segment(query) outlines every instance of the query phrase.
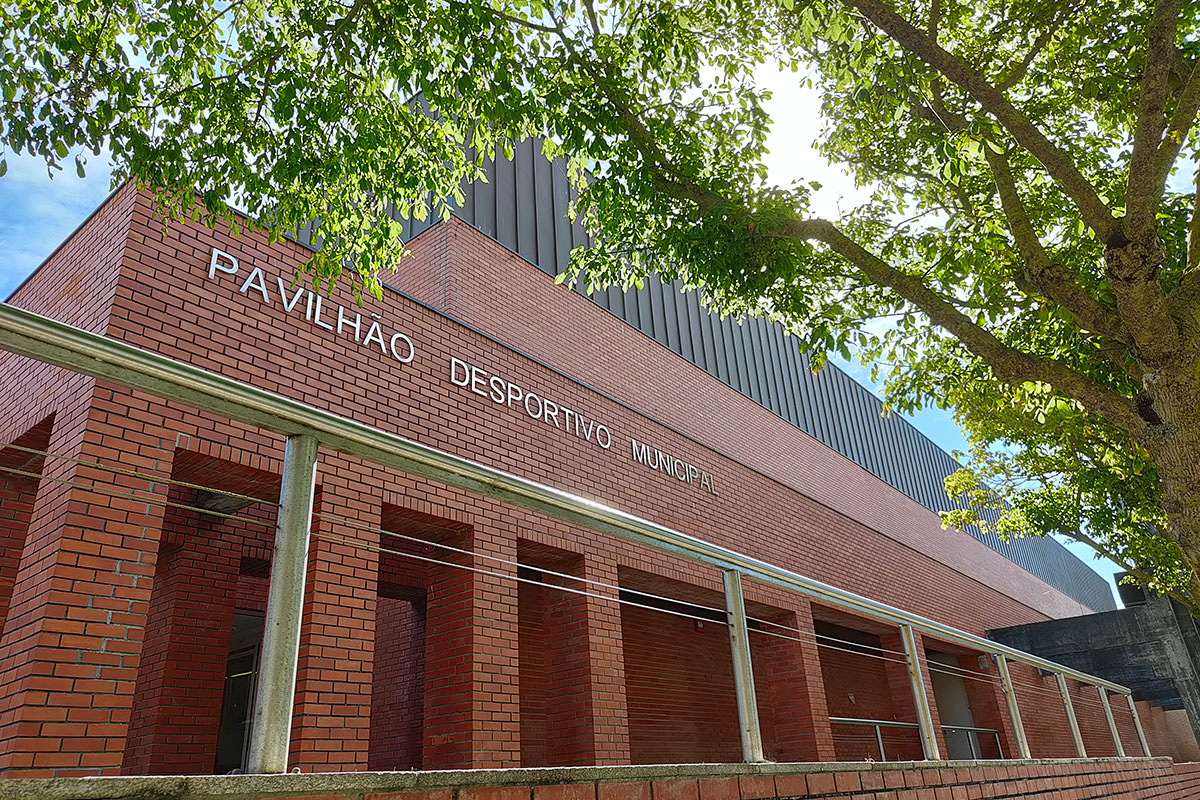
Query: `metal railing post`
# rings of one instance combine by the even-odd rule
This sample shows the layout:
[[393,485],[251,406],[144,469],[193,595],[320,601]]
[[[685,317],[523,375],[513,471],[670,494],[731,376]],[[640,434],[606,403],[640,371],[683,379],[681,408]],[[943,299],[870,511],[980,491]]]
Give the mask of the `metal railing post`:
[[270,570],[270,580],[247,766],[247,773],[283,773],[287,771],[304,596],[315,484],[318,443],[312,436],[288,436],[286,446],[275,541]]
[[940,750],[924,681],[920,656],[918,652],[914,631],[910,625],[901,625],[900,630],[905,652],[911,686],[916,707],[923,751],[927,760],[941,761]]
[[1125,697],[1132,716],[1135,729],[1142,751],[1143,756],[1149,758],[1151,755],[1139,714],[1136,708],[1134,699],[1131,693],[1127,693]]
[[1108,696],[1108,691],[1103,687],[1097,687],[1099,693],[1106,719],[1116,752],[1117,758],[1125,758],[1126,756],[1115,721]]
[[1030,759],[1031,755],[1017,699],[1008,666],[1007,660],[1003,654],[997,654],[996,656],[1003,691],[1016,738],[1018,757],[1022,759]]
[[1078,722],[1069,692],[1066,676],[1061,673],[1055,673],[1064,706],[1068,722],[1078,757],[1083,758],[1087,757],[1086,749],[1082,737]]
[[750,648],[740,573],[735,570],[725,570],[724,582],[727,618],[732,655],[740,733],[744,761],[748,763],[760,763],[765,761],[763,750],[752,667]]

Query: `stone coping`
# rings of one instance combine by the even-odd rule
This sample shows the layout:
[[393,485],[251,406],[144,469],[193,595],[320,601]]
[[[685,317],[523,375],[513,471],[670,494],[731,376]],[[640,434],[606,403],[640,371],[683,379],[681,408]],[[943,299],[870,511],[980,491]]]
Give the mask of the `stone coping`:
[[1096,758],[962,761],[736,763],[525,768],[388,772],[298,773],[275,775],[168,776],[110,776],[40,779],[0,779],[0,800],[186,800],[192,798],[239,798],[353,796],[362,794],[479,787],[537,786],[620,781],[624,782],[742,776],[918,770],[957,770],[1085,765],[1171,765],[1170,757],[1148,758]]

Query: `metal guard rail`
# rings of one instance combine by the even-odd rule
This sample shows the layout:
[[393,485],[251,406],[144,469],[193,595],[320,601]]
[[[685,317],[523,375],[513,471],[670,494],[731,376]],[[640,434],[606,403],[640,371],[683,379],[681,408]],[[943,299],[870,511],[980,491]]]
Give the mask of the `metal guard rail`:
[[726,570],[736,570],[755,579],[798,592],[813,599],[915,629],[939,639],[1008,658],[1127,696],[1132,691],[1127,687],[892,606],[867,598],[721,547],[589,499],[441,451],[304,404],[4,303],[0,303],[0,349],[215,413],[286,436],[308,435],[332,450],[507,502]]
[[[830,717],[829,722],[833,725],[843,725],[867,727],[873,728],[881,760],[888,761],[882,732],[884,728],[910,730],[920,735],[920,723],[862,718]],[[1003,749],[1000,738],[1000,732],[994,729],[970,726],[948,725],[940,725],[944,735],[954,732],[963,732],[975,738],[968,742],[972,748],[974,758],[979,759],[981,747],[978,741],[979,734],[987,734],[994,737],[999,758],[1003,758]]]

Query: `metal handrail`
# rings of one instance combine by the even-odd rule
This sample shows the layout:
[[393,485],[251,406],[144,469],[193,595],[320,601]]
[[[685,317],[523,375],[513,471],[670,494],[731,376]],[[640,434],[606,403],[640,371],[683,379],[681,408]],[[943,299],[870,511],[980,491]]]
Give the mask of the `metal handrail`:
[[953,725],[948,725],[944,724],[940,726],[944,730],[949,730],[964,731],[994,734],[999,732],[995,729],[971,726]]
[[[863,718],[829,717],[830,724],[858,725],[875,729],[876,739],[881,761],[887,761],[882,732],[882,728],[894,728],[920,731],[920,725],[915,722],[909,722]],[[940,726],[943,732],[954,731],[961,731],[969,734],[968,741],[972,751],[973,758],[977,759],[981,758],[981,750],[978,739],[978,734],[989,734],[994,737],[1000,758],[1003,758],[1003,749],[1000,736],[1000,732],[994,729],[971,726],[949,725],[944,724]]]
[[1130,688],[825,583],[674,530],[601,503],[424,445],[296,401],[5,303],[0,304],[0,349],[212,412],[286,436],[307,435],[336,451],[490,497],[726,570],[733,569],[761,581],[795,591],[817,600],[900,625],[907,625],[939,639],[991,653],[1128,695]]
[[994,729],[983,728],[970,726],[942,725],[943,734],[950,732],[963,732],[967,734],[968,745],[971,749],[973,758],[978,759],[982,758],[982,750],[979,740],[979,735],[985,733],[990,735],[994,738],[999,758],[1003,758],[1003,746],[1001,740],[1000,732]]
[[906,722],[890,720],[880,720],[864,718],[829,717],[830,724],[844,724],[867,725],[882,727],[889,727],[918,729],[919,725],[915,722]]
[[830,717],[830,724],[843,724],[856,725],[873,728],[880,759],[883,763],[888,761],[883,734],[883,728],[895,728],[917,731],[919,745],[921,734],[921,726],[915,722],[904,722],[889,720],[879,720],[859,718]]

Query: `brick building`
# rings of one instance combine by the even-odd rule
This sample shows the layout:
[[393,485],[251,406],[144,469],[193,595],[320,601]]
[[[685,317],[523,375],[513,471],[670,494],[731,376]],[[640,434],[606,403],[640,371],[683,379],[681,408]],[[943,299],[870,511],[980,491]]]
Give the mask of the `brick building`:
[[[455,217],[418,232],[382,299],[359,306],[342,288],[323,298],[291,280],[308,253],[303,244],[155,221],[148,198],[125,186],[111,197],[9,299],[12,304],[504,470],[603,502],[726,547],[973,633],[1104,608],[1067,554],[1057,567],[1017,563],[1000,543],[942,528],[929,502],[869,469],[870,451],[849,458],[722,376],[675,352],[502,245],[503,238]],[[292,738],[292,764],[303,772],[739,761],[741,753],[719,571],[473,494],[325,451],[319,463]],[[0,769],[12,776],[226,772],[243,764],[280,482],[283,438],[221,417],[8,354],[0,355],[0,591]],[[898,629],[749,580],[745,590],[766,755],[774,761],[893,760],[922,757]],[[1017,749],[992,660],[978,652],[928,638],[921,640],[942,753],[957,757],[1013,755]],[[1015,663],[1012,674],[1034,757],[1075,756],[1056,680]],[[1116,754],[1095,688],[1068,682],[1089,756]],[[1159,709],[1138,705],[1154,755],[1180,754],[1188,745]],[[1112,704],[1126,752],[1140,753],[1131,714]],[[776,398],[799,396],[779,383]]]

